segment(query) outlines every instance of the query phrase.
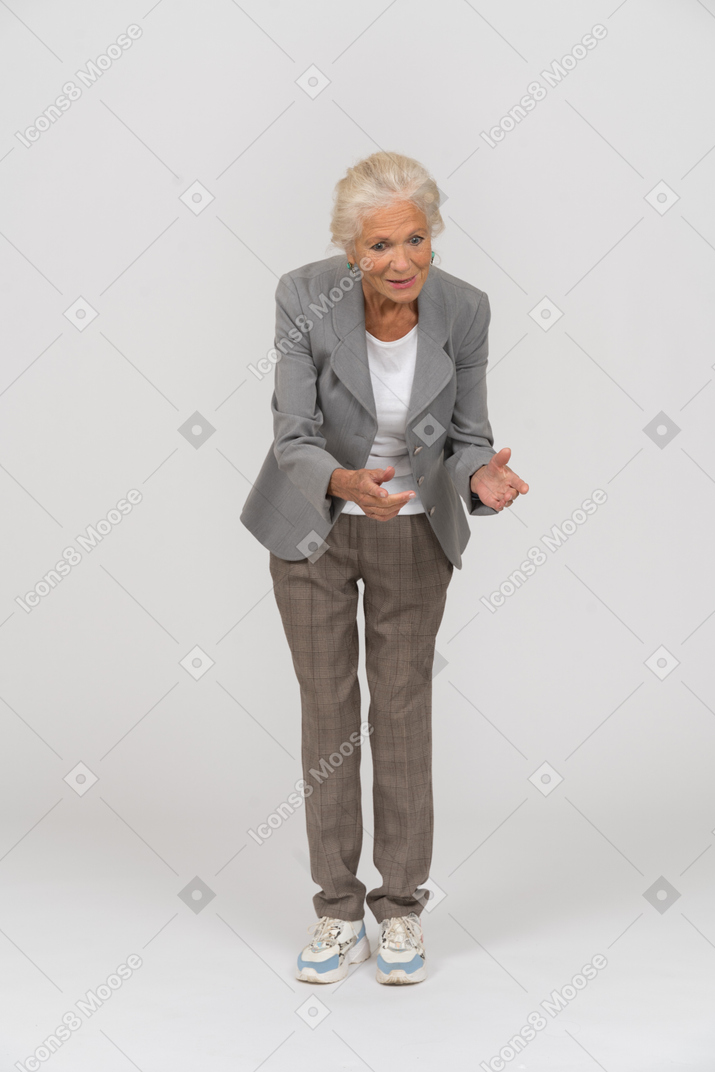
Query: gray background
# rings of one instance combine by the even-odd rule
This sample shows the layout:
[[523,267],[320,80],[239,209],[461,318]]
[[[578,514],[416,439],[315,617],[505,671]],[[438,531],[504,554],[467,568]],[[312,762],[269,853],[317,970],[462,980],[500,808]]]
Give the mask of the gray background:
[[[0,458],[3,505],[0,902],[4,1069],[28,1058],[81,998],[136,952],[144,963],[43,1065],[59,1070],[252,1070],[437,1068],[490,1061],[535,1010],[598,953],[608,963],[506,1068],[627,1072],[712,1068],[715,943],[713,596],[712,537],[714,499],[712,293],[715,262],[713,95],[714,6],[697,0],[600,2],[284,2],[9,3],[1,3],[0,282],[3,299]],[[394,990],[376,984],[373,959],[336,988],[307,988],[291,975],[313,914],[302,808],[259,846],[248,834],[284,801],[300,776],[299,694],[268,576],[268,554],[239,523],[240,509],[271,441],[271,374],[260,381],[247,370],[273,346],[274,290],[280,273],[328,255],[331,191],[346,167],[379,147],[417,156],[437,178],[447,230],[434,242],[441,267],[487,291],[492,307],[488,404],[497,447],[512,446],[512,466],[532,487],[508,512],[471,520],[472,538],[450,588],[434,674],[435,849],[424,921],[431,976],[424,985]],[[494,614],[481,602],[598,487],[608,499]],[[143,500],[28,613],[16,602],[133,487]],[[133,22],[143,33],[28,149],[16,138]],[[552,89],[540,74],[600,22],[608,35]],[[482,138],[538,80],[547,94],[495,149]],[[369,754],[365,756],[364,881],[372,886]],[[547,322],[530,314],[546,297],[564,314]],[[304,91],[312,64],[321,71],[317,97]],[[198,181],[207,192],[199,202],[179,199]],[[97,315],[65,316],[81,297]]]

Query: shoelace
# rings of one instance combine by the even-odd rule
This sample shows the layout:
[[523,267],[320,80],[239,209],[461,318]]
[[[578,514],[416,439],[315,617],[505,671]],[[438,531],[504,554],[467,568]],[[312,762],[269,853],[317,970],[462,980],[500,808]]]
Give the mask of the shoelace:
[[421,941],[421,930],[419,922],[409,917],[392,917],[387,921],[387,925],[381,937],[381,941],[384,946],[390,946],[402,949],[411,944],[420,954],[424,951]]
[[321,918],[313,924],[307,928],[308,932],[313,931],[313,936],[311,942],[311,948],[315,951],[319,951],[323,946],[335,940],[342,926],[341,920],[325,916]]

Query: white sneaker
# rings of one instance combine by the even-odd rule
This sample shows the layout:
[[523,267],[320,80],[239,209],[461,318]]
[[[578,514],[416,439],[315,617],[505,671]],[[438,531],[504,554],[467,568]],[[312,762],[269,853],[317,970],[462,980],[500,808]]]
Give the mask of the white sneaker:
[[394,917],[384,920],[381,924],[377,964],[377,981],[386,984],[407,984],[423,981],[427,975],[425,960],[424,938],[419,917],[413,912],[406,916]]
[[298,957],[296,978],[303,981],[315,983],[329,983],[341,980],[347,976],[349,964],[363,962],[372,956],[363,921],[355,922],[324,916],[309,928],[314,930],[313,938],[310,944],[306,946]]

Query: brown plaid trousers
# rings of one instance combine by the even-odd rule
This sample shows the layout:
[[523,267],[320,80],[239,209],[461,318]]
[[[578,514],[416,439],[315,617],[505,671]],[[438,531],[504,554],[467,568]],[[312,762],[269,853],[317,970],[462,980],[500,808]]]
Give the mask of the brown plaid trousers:
[[[355,921],[363,918],[365,900],[378,921],[423,910],[419,885],[429,877],[433,834],[431,702],[435,638],[441,622],[453,566],[442,549],[425,514],[398,515],[386,522],[343,512],[327,536],[328,549],[315,560],[288,561],[270,553],[270,573],[301,693],[303,778],[314,791],[304,799],[312,878],[322,889],[312,898],[317,914]],[[370,695],[368,730],[373,762],[374,862],[384,883],[368,893],[356,874],[362,846],[360,746],[349,749],[350,736],[361,730],[361,701],[358,677],[358,578],[364,582],[365,663]],[[330,764],[326,777],[321,774],[321,758]]]

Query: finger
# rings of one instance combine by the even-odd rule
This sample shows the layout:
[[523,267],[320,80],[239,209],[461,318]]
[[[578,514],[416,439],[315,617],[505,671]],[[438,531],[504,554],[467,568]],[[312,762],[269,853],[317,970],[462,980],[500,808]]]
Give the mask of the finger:
[[507,469],[509,476],[509,485],[516,488],[517,492],[525,494],[529,489],[528,484],[524,481],[515,473],[507,467]]
[[[379,498],[379,506],[381,510],[390,509],[396,506],[401,507],[416,497],[413,491],[400,492],[402,493],[387,494]],[[373,505],[378,505],[375,502]]]
[[496,493],[498,497],[504,501],[515,499],[520,493],[520,489],[512,483],[508,482],[502,484],[500,490]]
[[383,469],[368,470],[368,475],[378,484],[389,480],[393,478],[395,474],[395,470],[394,466],[388,466],[387,468]]
[[393,510],[385,513],[374,511],[369,511],[367,515],[368,516],[375,520],[382,521],[387,521],[398,515],[399,511]]
[[[401,493],[390,496],[388,500],[382,500],[378,503],[370,503],[364,509],[369,509],[372,515],[379,519],[389,519],[397,515],[407,502],[411,501],[410,497],[404,499],[408,493]],[[414,498],[414,493],[411,497]]]
[[495,468],[500,469],[504,468],[507,464],[511,456],[511,448],[505,447],[490,458],[489,465]]
[[380,502],[382,502],[390,497],[389,491],[381,487],[379,483],[375,482],[368,482],[362,489],[366,495]]
[[383,508],[383,506],[370,503],[359,504],[364,511],[374,517],[378,518],[382,518],[395,516],[404,505],[404,503],[396,504],[391,504]]
[[368,481],[366,489],[367,493],[381,499],[386,498],[389,494],[386,490],[379,487],[383,481],[388,481],[394,477],[395,471],[394,466],[389,466],[385,469],[381,469],[365,470]]

